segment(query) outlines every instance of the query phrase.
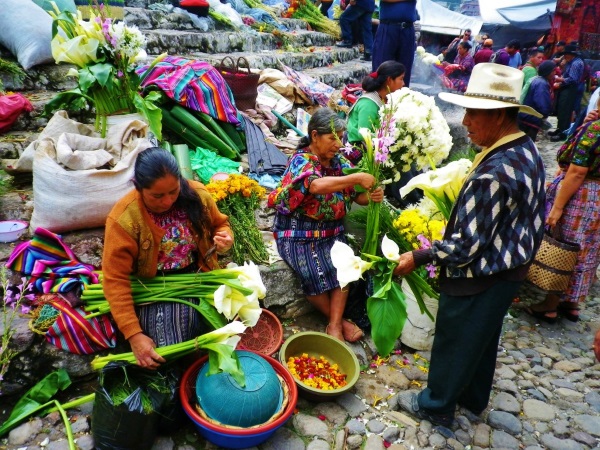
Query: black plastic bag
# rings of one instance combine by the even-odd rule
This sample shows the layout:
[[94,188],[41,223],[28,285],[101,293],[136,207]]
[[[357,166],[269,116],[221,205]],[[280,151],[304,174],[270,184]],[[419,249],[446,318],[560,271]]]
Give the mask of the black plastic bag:
[[[163,410],[175,396],[177,385],[176,379],[159,371],[152,371],[121,361],[116,361],[108,364],[103,368],[99,378],[100,387],[96,394],[92,417],[92,431],[96,449],[103,450],[146,450],[151,448],[154,442]],[[126,386],[128,395],[123,399],[115,400],[116,392],[121,386]]]

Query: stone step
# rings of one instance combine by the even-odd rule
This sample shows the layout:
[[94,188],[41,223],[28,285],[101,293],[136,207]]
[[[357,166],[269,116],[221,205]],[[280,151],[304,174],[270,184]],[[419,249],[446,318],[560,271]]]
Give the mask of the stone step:
[[325,67],[316,67],[304,70],[303,73],[337,89],[343,89],[346,84],[356,83],[360,83],[365,76],[371,72],[371,62],[365,62],[358,59],[354,59],[348,62],[333,65]]

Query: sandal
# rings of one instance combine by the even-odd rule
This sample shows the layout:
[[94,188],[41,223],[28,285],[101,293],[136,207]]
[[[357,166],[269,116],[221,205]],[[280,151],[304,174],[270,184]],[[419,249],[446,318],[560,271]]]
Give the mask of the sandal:
[[524,311],[531,316],[535,318],[546,322],[550,324],[553,324],[557,322],[558,318],[557,316],[547,316],[547,314],[557,313],[557,309],[551,310],[537,311],[530,308],[525,308]]
[[343,342],[345,338],[343,335],[343,333],[339,333],[342,335],[339,337],[329,332],[329,328],[330,324],[328,324],[325,329],[326,334],[339,340]]
[[350,323],[352,326],[352,330],[349,332],[344,332],[343,328],[342,326],[343,335],[345,340],[352,343],[357,341],[361,339],[364,335],[364,333],[362,329],[357,325],[355,323],[348,319],[344,319],[344,321]]
[[572,322],[578,322],[580,318],[579,314],[580,308],[577,306],[571,307],[563,306],[571,303],[569,302],[564,302],[559,304],[558,310],[563,317]]

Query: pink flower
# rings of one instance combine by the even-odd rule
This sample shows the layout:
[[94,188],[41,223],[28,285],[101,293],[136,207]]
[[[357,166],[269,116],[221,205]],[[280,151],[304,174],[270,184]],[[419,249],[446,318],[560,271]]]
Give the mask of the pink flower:
[[436,267],[432,264],[427,264],[426,267],[426,269],[430,278],[435,278],[436,276]]
[[431,248],[431,242],[423,235],[421,234],[417,236],[418,241],[419,240],[422,249],[426,249]]

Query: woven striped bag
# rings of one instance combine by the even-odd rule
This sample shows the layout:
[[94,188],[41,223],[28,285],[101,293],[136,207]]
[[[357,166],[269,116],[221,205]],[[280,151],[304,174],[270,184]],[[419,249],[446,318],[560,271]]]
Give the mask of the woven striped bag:
[[542,243],[529,269],[527,276],[527,281],[548,293],[553,293],[558,294],[564,292],[568,286],[569,282],[577,261],[577,256],[580,250],[580,245],[576,243],[565,242],[559,239],[559,231],[556,226],[551,234],[548,230],[544,235]]

